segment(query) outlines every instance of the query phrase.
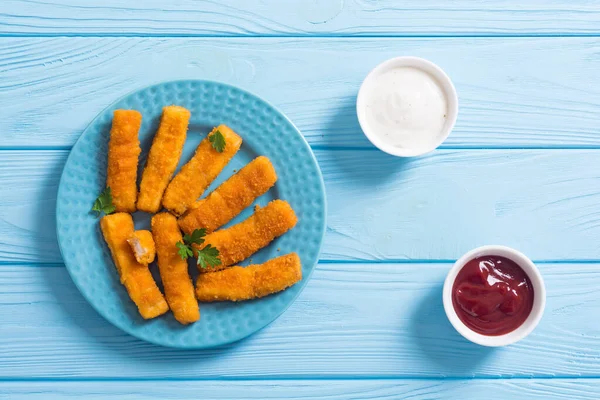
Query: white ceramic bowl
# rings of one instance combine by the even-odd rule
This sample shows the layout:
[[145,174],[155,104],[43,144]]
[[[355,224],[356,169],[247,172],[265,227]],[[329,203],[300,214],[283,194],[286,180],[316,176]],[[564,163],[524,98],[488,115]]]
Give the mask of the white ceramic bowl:
[[[443,291],[443,302],[446,315],[456,330],[464,337],[472,342],[480,345],[492,347],[505,346],[516,342],[526,337],[538,324],[544,311],[546,300],[546,293],[543,279],[539,271],[532,261],[520,252],[505,246],[489,245],[477,248],[467,253],[456,262],[449,272],[445,281]],[[504,257],[513,261],[522,268],[529,278],[533,287],[534,297],[532,310],[525,322],[518,328],[506,334],[497,336],[486,336],[473,331],[460,320],[454,308],[452,298],[452,291],[456,277],[460,270],[472,259],[487,255],[492,255]]]
[[[380,64],[369,73],[363,82],[359,90],[357,98],[357,114],[360,126],[364,133],[371,143],[383,151],[389,154],[401,157],[409,157],[418,156],[432,151],[438,147],[448,137],[454,126],[458,115],[458,97],[454,85],[446,73],[437,65],[427,60],[417,57],[405,56],[390,59]],[[448,110],[447,111],[445,123],[441,132],[430,139],[426,146],[421,146],[417,148],[399,147],[387,142],[375,133],[366,121],[367,95],[376,84],[379,76],[393,68],[399,68],[402,67],[411,67],[419,69],[427,73],[436,80],[446,97]]]

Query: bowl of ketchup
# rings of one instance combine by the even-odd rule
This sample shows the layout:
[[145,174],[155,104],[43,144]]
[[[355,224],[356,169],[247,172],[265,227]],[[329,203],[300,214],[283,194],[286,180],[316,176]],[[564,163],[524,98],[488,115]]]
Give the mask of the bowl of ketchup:
[[443,292],[444,309],[451,323],[458,332],[467,339],[477,344],[494,347],[503,346],[517,342],[532,332],[539,322],[544,311],[546,298],[544,282],[539,271],[533,262],[523,254],[508,247],[496,245],[479,247],[467,253],[457,261],[449,272],[445,281]]

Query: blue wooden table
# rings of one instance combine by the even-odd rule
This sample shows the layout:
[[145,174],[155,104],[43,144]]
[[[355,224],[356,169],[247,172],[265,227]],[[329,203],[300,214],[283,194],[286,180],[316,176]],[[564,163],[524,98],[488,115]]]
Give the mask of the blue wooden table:
[[[509,399],[600,399],[600,5],[596,0],[416,0],[170,1],[1,0],[0,11],[0,399],[308,399],[312,398]],[[328,227],[320,262],[306,289],[289,310],[267,328],[240,343],[208,351],[181,351],[157,347],[134,339],[103,320],[80,295],[65,270],[56,242],[54,213],[59,176],[71,146],[98,111],[130,91],[161,81],[188,78],[215,79],[251,90],[276,105],[294,121],[314,149],[324,175],[329,206]],[[502,244],[521,249],[539,265],[547,284],[547,310],[537,330],[521,343],[492,351],[466,342],[452,328],[442,310],[441,287],[447,270],[462,253],[482,244]],[[460,113],[454,132],[439,150],[420,158],[399,160],[373,148],[361,133],[355,114],[355,98],[362,79],[379,62],[398,55],[417,55],[438,63],[452,77],[460,97]]]

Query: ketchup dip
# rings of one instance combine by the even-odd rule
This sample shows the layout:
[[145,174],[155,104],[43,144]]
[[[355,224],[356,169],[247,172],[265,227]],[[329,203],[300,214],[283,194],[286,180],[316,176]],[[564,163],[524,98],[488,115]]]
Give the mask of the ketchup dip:
[[483,335],[492,336],[504,335],[513,331],[521,326],[528,318],[532,310],[534,302],[534,292],[532,282],[522,268],[513,261],[504,257],[492,255],[484,255],[468,261],[458,273],[452,288],[452,305],[459,319],[470,329]]

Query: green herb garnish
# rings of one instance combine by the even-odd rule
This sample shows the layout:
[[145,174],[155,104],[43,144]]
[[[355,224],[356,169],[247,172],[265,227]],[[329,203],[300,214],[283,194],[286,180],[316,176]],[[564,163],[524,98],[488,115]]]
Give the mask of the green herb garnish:
[[217,152],[221,153],[224,151],[226,144],[224,137],[218,129],[214,133],[209,136],[209,140],[213,147]]
[[216,266],[221,265],[221,261],[218,257],[220,253],[218,249],[209,244],[198,252],[197,264],[204,269],[208,267],[212,267]]
[[193,256],[193,252],[190,246],[187,245],[181,242],[177,242],[176,245],[178,249],[178,253],[183,260],[187,259],[189,257]]
[[183,240],[185,244],[191,245],[192,244],[196,244],[201,245],[204,241],[204,236],[206,235],[206,231],[205,227],[200,229],[195,229],[192,233],[191,235],[186,234],[183,236]]
[[[204,243],[204,237],[206,234],[206,228],[194,230],[191,235],[187,234],[183,236],[183,242],[177,242],[176,245],[178,249],[178,253],[183,260],[184,260],[194,255],[192,245],[195,244],[199,246]],[[207,246],[197,251],[197,264],[204,269],[208,267],[221,265],[221,261],[218,257],[219,253],[218,249],[208,244]]]
[[178,249],[178,253],[183,260],[187,259],[189,257],[193,256],[193,252],[192,245],[195,244],[200,245],[204,243],[204,237],[206,234],[206,229],[203,228],[194,230],[191,235],[185,234],[183,237],[183,242],[177,242],[176,245]]
[[106,187],[102,193],[98,197],[95,201],[91,210],[92,211],[97,212],[98,217],[102,213],[106,214],[106,215],[110,214],[114,212],[116,208],[113,204],[111,189],[110,187]]

